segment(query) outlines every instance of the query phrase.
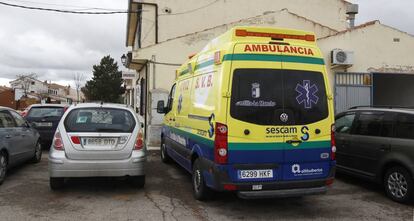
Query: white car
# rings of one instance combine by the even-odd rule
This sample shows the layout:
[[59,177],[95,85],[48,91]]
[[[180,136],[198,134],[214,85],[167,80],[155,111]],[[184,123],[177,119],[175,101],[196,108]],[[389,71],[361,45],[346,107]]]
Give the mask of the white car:
[[144,164],[146,160],[146,149],[143,138],[142,125],[132,109],[124,105],[118,104],[92,103],[84,104],[72,105],[65,113],[60,121],[54,136],[51,148],[49,154],[49,164],[50,186],[52,190],[60,189],[64,186],[65,178],[76,177],[114,177],[129,176],[132,183],[140,187],[144,187],[145,181]]

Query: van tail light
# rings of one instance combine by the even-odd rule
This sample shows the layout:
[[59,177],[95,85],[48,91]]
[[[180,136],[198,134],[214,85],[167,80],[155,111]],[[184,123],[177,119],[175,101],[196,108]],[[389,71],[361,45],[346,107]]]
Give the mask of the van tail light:
[[215,163],[222,164],[226,164],[228,160],[228,130],[227,125],[219,123],[216,123],[215,131],[214,150],[214,157]]
[[335,160],[336,158],[336,149],[335,134],[335,126],[336,125],[332,124],[331,129],[331,160]]
[[60,150],[60,151],[64,150],[64,146],[61,135],[59,131],[56,131],[56,132],[53,139],[53,148],[56,150]]
[[142,149],[144,145],[143,138],[143,134],[141,130],[138,133],[138,135],[134,146],[134,150],[140,150]]
[[80,137],[76,136],[71,136],[71,139],[74,144],[80,144]]

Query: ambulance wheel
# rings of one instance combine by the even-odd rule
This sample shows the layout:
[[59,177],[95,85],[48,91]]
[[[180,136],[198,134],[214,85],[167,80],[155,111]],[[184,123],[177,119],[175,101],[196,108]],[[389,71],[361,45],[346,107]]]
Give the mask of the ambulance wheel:
[[166,163],[170,163],[171,161],[171,159],[167,152],[166,147],[164,140],[165,139],[162,139],[161,146],[161,152],[160,150],[161,154],[160,152],[162,162]]
[[212,195],[212,190],[206,185],[203,174],[201,168],[199,159],[196,159],[193,165],[192,183],[193,187],[193,193],[196,200],[203,201],[210,199]]

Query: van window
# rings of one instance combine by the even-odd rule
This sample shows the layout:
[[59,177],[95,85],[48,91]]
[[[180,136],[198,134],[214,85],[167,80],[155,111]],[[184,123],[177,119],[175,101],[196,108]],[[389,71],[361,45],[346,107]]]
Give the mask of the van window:
[[66,118],[64,123],[67,132],[111,132],[128,133],[132,132],[135,126],[135,121],[131,113],[128,111],[120,109],[108,108],[79,108],[71,111]]
[[414,117],[413,115],[405,114],[402,114],[398,115],[395,125],[395,135],[397,138],[410,139],[414,139]]
[[384,116],[384,114],[383,113],[365,112],[361,113],[355,123],[356,124],[355,129],[355,134],[359,135],[374,136],[380,136],[381,132],[382,121]]
[[338,133],[342,133],[349,134],[351,130],[353,122],[355,118],[355,114],[353,113],[351,114],[347,114],[339,118],[335,121],[335,132]]
[[[294,70],[266,69],[238,69],[234,71],[230,110],[230,115],[236,119],[247,122],[262,125],[283,125],[285,124],[298,125],[313,123],[328,117],[328,110],[324,79],[322,73],[317,72]],[[288,121],[283,123],[279,117],[284,112],[288,114]]]
[[174,84],[171,89],[170,93],[168,97],[167,104],[167,113],[172,110],[172,107],[174,99],[176,84]]

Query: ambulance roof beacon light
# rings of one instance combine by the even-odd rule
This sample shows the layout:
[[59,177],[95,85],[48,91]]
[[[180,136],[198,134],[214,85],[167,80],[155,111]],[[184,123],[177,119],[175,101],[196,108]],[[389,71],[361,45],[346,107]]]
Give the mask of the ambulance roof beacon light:
[[315,35],[308,35],[310,34],[302,35],[288,34],[276,33],[262,32],[248,31],[244,29],[237,29],[235,33],[237,37],[269,37],[273,39],[283,40],[284,39],[292,39],[308,41],[313,42],[315,41]]

